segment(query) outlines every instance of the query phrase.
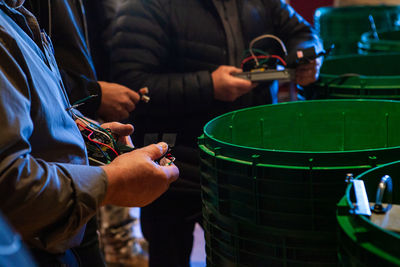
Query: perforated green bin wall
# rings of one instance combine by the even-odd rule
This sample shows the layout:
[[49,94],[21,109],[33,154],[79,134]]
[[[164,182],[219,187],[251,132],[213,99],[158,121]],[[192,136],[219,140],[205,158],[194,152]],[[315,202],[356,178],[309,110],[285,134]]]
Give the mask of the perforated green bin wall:
[[204,134],[199,140],[201,163],[201,181],[204,222],[208,266],[336,266],[337,262],[336,221],[335,216],[337,203],[345,190],[344,178],[347,172],[358,174],[376,165],[394,161],[400,157],[400,102],[392,101],[357,100],[331,100],[298,102],[261,106],[228,113],[212,120],[204,128]]
[[359,55],[353,55],[333,57],[326,59],[321,69],[319,80],[312,86],[305,89],[306,97],[310,99],[386,99],[400,100],[400,54],[376,53],[377,54]]
[[323,41],[325,47],[330,47],[333,43],[335,46],[332,55],[338,55],[357,54],[357,44],[361,36],[365,32],[370,31],[371,27],[369,19],[369,15],[373,16],[377,30],[379,31],[390,30],[400,25],[400,6],[370,5],[364,6],[332,7],[322,7],[316,10],[314,17],[314,24],[316,29]]

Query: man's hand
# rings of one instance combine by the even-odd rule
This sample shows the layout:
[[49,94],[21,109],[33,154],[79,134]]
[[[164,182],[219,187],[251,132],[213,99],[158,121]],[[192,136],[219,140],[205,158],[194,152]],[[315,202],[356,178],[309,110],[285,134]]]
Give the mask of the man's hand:
[[106,196],[102,204],[105,205],[109,204],[121,206],[131,206],[142,207],[151,203],[167,190],[170,184],[178,178],[179,174],[179,170],[174,164],[162,166],[153,161],[164,155],[168,148],[167,143],[161,143],[144,147],[122,155],[118,157],[108,165],[102,166],[108,177],[108,186]]
[[300,64],[296,69],[296,83],[302,86],[306,86],[316,81],[318,78],[321,65],[321,58],[316,58],[318,59],[313,60],[306,64]]
[[138,93],[122,85],[114,83],[110,83],[102,81],[98,81],[101,88],[102,94],[100,107],[98,111],[99,116],[106,121],[119,121],[125,119],[129,117],[129,113],[135,109],[136,105],[140,99],[140,97]]
[[214,90],[214,95],[215,99],[228,102],[232,102],[236,100],[236,99],[252,90],[256,86],[250,82],[250,81],[232,76],[232,73],[239,73],[243,71],[238,68],[231,66],[221,66],[211,74],[213,82]]
[[105,123],[101,125],[102,128],[111,130],[111,132],[119,137],[117,141],[129,146],[134,147],[131,139],[130,136],[133,133],[134,129],[133,125],[129,124],[124,124],[117,122],[112,122],[108,123]]

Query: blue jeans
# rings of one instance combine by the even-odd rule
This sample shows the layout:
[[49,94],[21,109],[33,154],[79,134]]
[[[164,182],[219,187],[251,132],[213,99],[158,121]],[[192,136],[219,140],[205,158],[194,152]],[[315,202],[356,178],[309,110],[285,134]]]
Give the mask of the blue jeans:
[[85,232],[84,237],[81,244],[77,247],[72,248],[61,254],[52,254],[42,251],[36,250],[32,250],[32,253],[36,260],[39,266],[48,267],[89,267],[93,266],[106,267],[105,262],[102,254],[100,250],[97,232],[97,219],[95,215],[87,224]]

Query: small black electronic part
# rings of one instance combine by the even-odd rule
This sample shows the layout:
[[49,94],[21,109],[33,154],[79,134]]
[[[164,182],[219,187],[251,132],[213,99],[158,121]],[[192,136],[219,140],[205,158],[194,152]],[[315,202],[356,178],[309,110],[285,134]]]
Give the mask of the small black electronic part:
[[175,157],[171,154],[172,148],[170,147],[169,146],[166,152],[166,153],[159,158],[154,161],[161,166],[168,166],[173,164],[175,160]]
[[315,48],[316,47],[311,47],[303,49],[297,50],[296,55],[296,57],[292,64],[287,67],[293,68],[297,67],[297,66],[302,64],[306,64],[320,57],[324,57],[329,55],[334,48],[334,45],[331,45],[328,49],[324,50],[323,50],[317,54]]

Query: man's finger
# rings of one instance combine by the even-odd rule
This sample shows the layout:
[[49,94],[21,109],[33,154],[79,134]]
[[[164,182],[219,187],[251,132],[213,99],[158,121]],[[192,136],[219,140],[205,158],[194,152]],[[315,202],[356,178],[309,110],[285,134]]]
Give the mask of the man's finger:
[[129,124],[124,124],[117,122],[112,122],[110,123],[106,123],[102,125],[103,128],[107,128],[111,129],[112,132],[121,136],[127,136],[133,133],[134,128],[133,125]]
[[107,121],[121,121],[128,118],[130,113],[125,109],[121,109],[116,112],[115,111],[112,117],[115,119],[110,119]]
[[157,144],[153,144],[142,148],[140,149],[147,154],[152,160],[156,160],[160,158],[166,153],[168,149],[168,145],[166,143],[162,142],[161,142]]
[[136,106],[134,101],[132,99],[128,99],[128,101],[127,101],[123,104],[125,108],[126,111],[129,112],[133,111],[134,110]]
[[252,82],[248,80],[245,79],[232,76],[230,77],[231,81],[229,82],[231,82],[233,87],[246,88],[250,88],[252,86]]
[[297,70],[314,69],[316,69],[317,63],[315,60],[311,62],[306,64],[300,64],[297,68]]
[[243,71],[242,69],[231,66],[226,66],[226,70],[230,73],[228,74],[239,73],[243,72]]
[[127,93],[129,97],[135,104],[138,103],[140,99],[140,95],[136,92],[132,90],[129,89],[129,91]]
[[142,94],[149,94],[149,90],[148,87],[144,87],[140,89],[139,88],[139,93]]

